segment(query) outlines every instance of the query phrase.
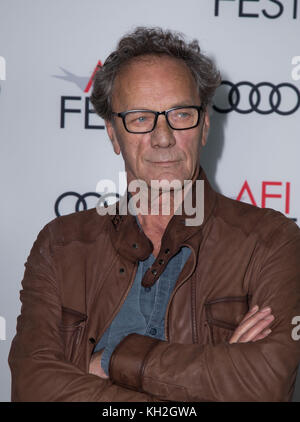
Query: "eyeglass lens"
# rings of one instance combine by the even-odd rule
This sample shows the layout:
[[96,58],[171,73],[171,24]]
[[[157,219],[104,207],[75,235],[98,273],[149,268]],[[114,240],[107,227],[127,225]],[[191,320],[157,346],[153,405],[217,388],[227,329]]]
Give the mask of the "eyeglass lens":
[[[125,115],[125,124],[128,130],[134,132],[145,132],[153,130],[155,122],[156,116],[154,112],[148,111],[137,111],[133,112],[130,112]],[[167,113],[167,118],[171,127],[174,129],[187,129],[192,127],[196,125],[198,118],[198,108],[177,108],[179,109],[172,110]]]

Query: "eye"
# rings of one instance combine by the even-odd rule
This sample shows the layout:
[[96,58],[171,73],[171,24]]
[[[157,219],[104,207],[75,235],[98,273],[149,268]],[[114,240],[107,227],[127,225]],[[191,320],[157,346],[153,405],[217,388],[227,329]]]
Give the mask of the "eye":
[[188,111],[179,110],[172,113],[171,118],[174,120],[186,120],[190,119],[192,115],[190,115],[192,114]]
[[136,119],[138,122],[143,122],[148,118],[145,116],[141,116]]
[[140,113],[132,113],[131,115],[130,113],[127,119],[127,122],[130,124],[141,124],[146,122],[149,120],[150,116],[145,113],[144,114]]
[[190,113],[181,111],[180,110],[177,114],[177,117],[183,119],[181,118],[185,118],[190,117]]

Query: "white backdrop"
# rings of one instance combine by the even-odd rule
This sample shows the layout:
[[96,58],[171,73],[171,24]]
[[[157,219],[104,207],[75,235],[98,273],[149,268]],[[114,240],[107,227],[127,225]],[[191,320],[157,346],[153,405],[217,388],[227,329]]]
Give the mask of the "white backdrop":
[[[202,163],[213,186],[225,195],[261,206],[271,207],[300,222],[299,172],[300,60],[300,0],[260,0],[150,0],[117,0],[106,2],[99,0],[0,0],[0,75],[1,221],[0,350],[0,401],[10,401],[10,375],[7,359],[11,341],[15,333],[17,316],[20,311],[19,292],[24,271],[24,264],[37,234],[44,225],[56,216],[54,206],[58,196],[70,191],[80,194],[95,192],[99,179],[112,179],[118,186],[118,172],[123,170],[122,158],[115,156],[105,131],[98,127],[104,124],[95,114],[87,113],[88,83],[99,60],[103,62],[123,34],[138,25],[159,26],[184,32],[188,39],[197,38],[204,52],[214,59],[222,74],[223,80],[238,85],[230,94],[230,84],[226,83],[218,89],[214,102],[217,109],[212,110],[209,140],[202,157]],[[59,212],[63,214],[75,212],[76,197],[69,196],[60,201]],[[92,196],[86,198],[87,207],[94,207],[97,199]],[[299,376],[294,401],[300,401]],[[78,111],[70,112],[63,109],[73,109]]]

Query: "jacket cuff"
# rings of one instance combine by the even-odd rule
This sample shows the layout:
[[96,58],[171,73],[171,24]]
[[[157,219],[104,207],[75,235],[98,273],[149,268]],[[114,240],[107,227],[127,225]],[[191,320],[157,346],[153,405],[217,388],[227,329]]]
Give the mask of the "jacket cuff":
[[121,386],[141,392],[144,392],[142,384],[143,382],[143,375],[148,357],[157,344],[162,341],[158,339],[133,333],[123,339],[114,350],[109,363],[109,373],[111,381]]

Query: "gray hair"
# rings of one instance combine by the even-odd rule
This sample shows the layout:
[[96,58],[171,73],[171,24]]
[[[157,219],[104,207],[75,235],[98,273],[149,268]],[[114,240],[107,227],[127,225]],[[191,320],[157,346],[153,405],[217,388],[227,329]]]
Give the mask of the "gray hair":
[[125,35],[119,42],[116,50],[111,53],[103,64],[96,73],[94,80],[92,93],[90,99],[97,114],[105,120],[111,120],[112,116],[112,109],[111,104],[113,85],[114,80],[121,67],[126,64],[132,59],[136,57],[152,54],[157,55],[167,55],[184,61],[190,70],[196,82],[202,104],[205,108],[210,103],[216,89],[219,85],[221,81],[220,73],[210,59],[200,52],[200,48],[197,40],[187,43],[184,38],[184,35],[178,32],[167,30],[157,27],[152,28],[142,27],[137,27],[134,31]]

